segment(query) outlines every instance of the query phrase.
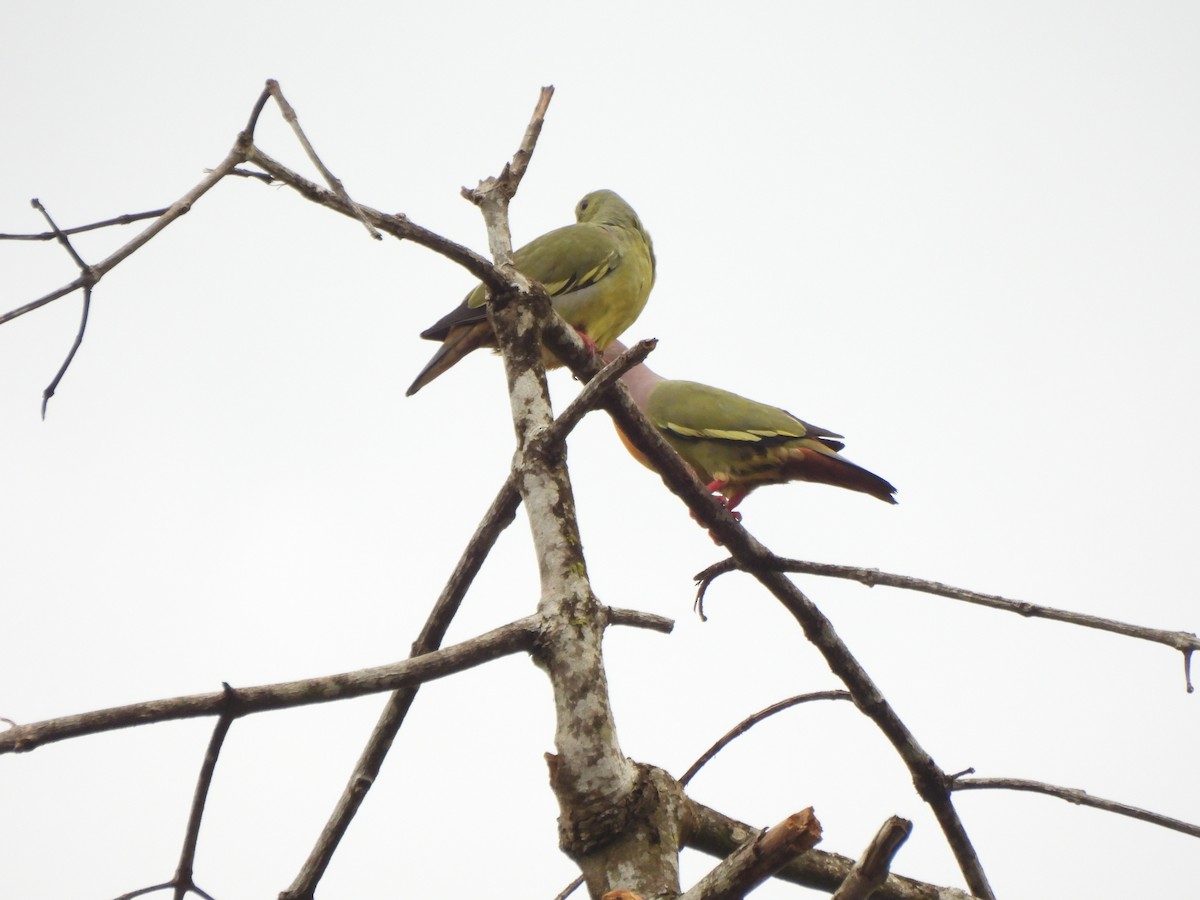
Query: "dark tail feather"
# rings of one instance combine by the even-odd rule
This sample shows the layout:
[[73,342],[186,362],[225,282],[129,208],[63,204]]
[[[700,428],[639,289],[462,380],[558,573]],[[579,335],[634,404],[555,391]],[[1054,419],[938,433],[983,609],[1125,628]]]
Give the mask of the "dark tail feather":
[[796,448],[790,461],[785,468],[789,477],[794,479],[826,484],[868,494],[885,502],[893,504],[897,502],[894,496],[897,489],[884,479],[842,457],[807,448]]
[[406,391],[406,396],[411,396],[456,364],[469,353],[481,347],[494,346],[494,337],[490,324],[486,321],[450,329],[442,344]]

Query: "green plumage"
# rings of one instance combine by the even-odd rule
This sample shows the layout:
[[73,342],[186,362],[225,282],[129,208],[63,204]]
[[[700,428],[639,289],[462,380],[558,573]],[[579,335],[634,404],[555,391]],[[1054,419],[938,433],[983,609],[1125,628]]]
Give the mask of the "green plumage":
[[650,394],[644,413],[676,450],[696,470],[702,481],[749,479],[762,482],[771,481],[771,473],[779,467],[777,449],[807,448],[822,454],[834,454],[845,445],[834,439],[842,436],[802,421],[781,409],[753,401],[736,394],[696,382],[664,379]]
[[[806,422],[782,409],[697,382],[665,379],[640,363],[621,377],[640,410],[711,491],[722,494],[730,510],[736,507],[747,494],[759,486],[800,480],[824,483],[868,494],[892,504],[896,489],[885,480],[840,456],[841,435]],[[609,362],[626,349],[617,340],[604,353]],[[633,455],[646,465],[650,463],[621,432],[621,438]]]
[[[514,263],[522,274],[544,285],[555,310],[601,350],[634,322],[644,307],[655,279],[655,261],[651,239],[632,208],[613,191],[601,190],[587,194],[576,206],[577,223],[544,234],[515,252]],[[495,339],[486,317],[486,288],[480,283],[453,311],[420,334],[423,338],[441,341],[442,345],[408,390],[409,396],[455,364],[469,352],[483,346],[495,346]],[[548,353],[546,365],[559,364]]]

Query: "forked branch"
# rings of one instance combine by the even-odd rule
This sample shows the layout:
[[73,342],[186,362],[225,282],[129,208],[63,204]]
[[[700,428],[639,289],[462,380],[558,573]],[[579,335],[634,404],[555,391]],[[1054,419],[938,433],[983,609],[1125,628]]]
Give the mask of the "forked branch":
[[[710,494],[687,465],[645,418],[621,384],[607,394],[605,406],[629,441],[653,463],[667,487],[686,503],[695,518],[719,539],[737,561],[785,606],[833,671],[846,684],[856,706],[875,723],[896,750],[911,773],[917,791],[934,812],[969,887],[976,896],[988,900],[994,897],[978,856],[951,801],[947,776],[913,735],[814,603],[781,573],[763,567],[775,556],[749,533]],[[570,366],[576,375],[586,380],[598,371],[598,364],[585,354],[580,354],[556,321],[545,328],[544,338],[550,349]]]
[[[234,701],[241,715],[347,699],[441,678],[507,655],[532,650],[541,628],[536,617],[530,616],[439,651],[392,664],[291,682],[233,689]],[[223,714],[231,701],[227,690],[121,706],[27,724],[19,724],[0,733],[0,754],[29,751],[46,744],[75,737],[145,724]]]

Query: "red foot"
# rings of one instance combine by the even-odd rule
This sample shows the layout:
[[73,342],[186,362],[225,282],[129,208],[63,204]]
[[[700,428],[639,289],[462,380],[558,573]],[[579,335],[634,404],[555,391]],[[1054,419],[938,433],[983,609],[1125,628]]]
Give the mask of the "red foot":
[[730,491],[726,490],[731,483],[727,480],[718,479],[711,482],[707,485],[707,490],[714,494],[716,499],[730,511],[739,522],[742,516],[734,510],[744,500],[748,492],[737,489]]
[[589,351],[593,355],[598,355],[600,352],[593,340],[582,330],[576,329],[579,336],[582,340]]
[[[734,508],[747,496],[744,492],[733,491],[730,497],[720,492],[729,486],[729,481],[718,479],[709,483],[706,488],[713,496],[713,498],[726,508],[737,522],[742,521],[743,515]],[[710,530],[709,535],[713,542],[719,546],[724,546],[719,538]]]

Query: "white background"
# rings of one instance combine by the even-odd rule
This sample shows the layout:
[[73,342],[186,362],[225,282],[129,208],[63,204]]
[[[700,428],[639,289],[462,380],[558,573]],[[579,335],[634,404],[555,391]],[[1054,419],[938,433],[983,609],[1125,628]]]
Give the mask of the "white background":
[[[1200,13],[1192,3],[650,4],[215,4],[12,4],[1,39],[0,232],[44,230],[28,199],[40,196],[63,227],[170,204],[224,157],[267,77],[278,78],[320,152],[354,196],[486,251],[480,217],[457,190],[497,171],[516,147],[542,83],[558,87],[539,147],[512,214],[517,244],[567,222],[584,192],[612,187],[633,203],[655,239],[660,277],[646,312],[624,337],[660,337],[654,368],[774,403],[848,436],[847,455],[899,486],[899,507],[817,485],[766,488],[743,504],[747,527],[779,554],[886,569],[1166,629],[1200,630],[1195,591],[1200,293]],[[258,182],[230,179],[98,286],[86,341],[42,423],[39,399],[76,333],[78,296],[0,326],[0,715],[25,722],[134,701],[343,671],[400,659],[508,467],[513,444],[500,362],[481,352],[410,400],[402,392],[434,348],[416,335],[461,299],[472,281],[453,265],[413,245],[371,241],[360,226]],[[1061,783],[1198,822],[1200,696],[1185,694],[1179,655],[1163,647],[881,588],[799,578],[941,767]],[[623,751],[676,773],[749,712],[795,693],[839,686],[780,606],[744,576],[727,576],[709,593],[707,625],[691,615],[692,574],[723,556],[655,477],[625,454],[601,415],[573,436],[570,459],[591,576],[602,600],[677,618],[673,636],[613,628],[605,649]],[[423,689],[383,771],[319,890],[321,898],[552,897],[576,872],[556,848],[556,812],[541,753],[553,748],[550,690],[527,658],[513,658]],[[171,877],[210,720],[128,730],[0,758],[0,896],[21,900],[98,900]],[[744,737],[692,782],[693,797],[760,826],[814,804],[830,850],[856,856],[888,814],[916,820],[896,871],[961,886],[953,859],[890,746],[848,703],[790,710]],[[289,884],[335,800],[384,699],[379,697],[237,721],[220,762],[200,843],[196,879],[219,900],[272,897]],[[971,792],[955,800],[999,897],[1187,896],[1200,864],[1198,840],[1036,795]],[[456,641],[533,611],[537,568],[521,513],[479,579],[449,637]],[[0,307],[13,308],[75,277],[72,262],[52,244],[0,243]],[[266,152],[303,166],[296,144],[269,107],[259,137]],[[134,225],[76,241],[93,262],[135,233]],[[561,371],[551,381],[560,405],[578,389]],[[713,861],[685,855],[688,885]],[[773,884],[756,897],[816,896]]]

